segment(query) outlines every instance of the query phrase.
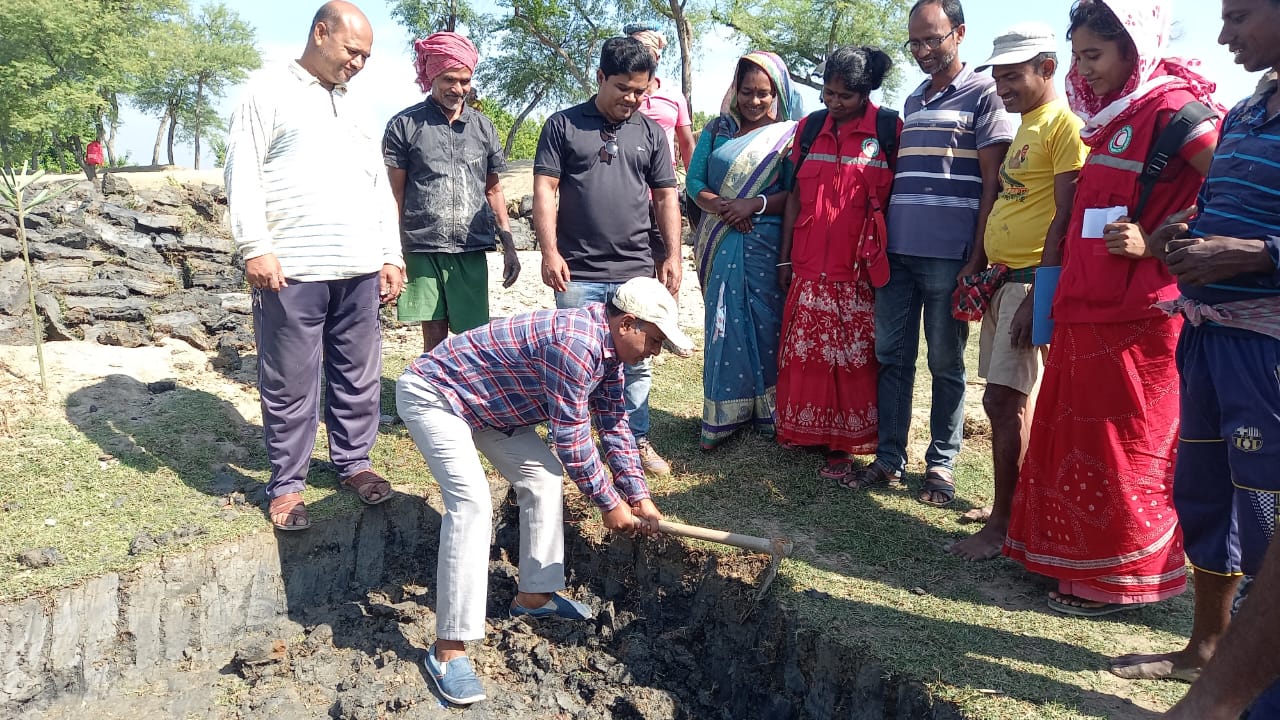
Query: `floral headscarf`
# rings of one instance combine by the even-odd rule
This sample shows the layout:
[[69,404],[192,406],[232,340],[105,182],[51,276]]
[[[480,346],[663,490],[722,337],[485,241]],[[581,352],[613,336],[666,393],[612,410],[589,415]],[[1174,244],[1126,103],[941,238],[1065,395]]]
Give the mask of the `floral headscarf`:
[[1086,122],[1080,134],[1085,143],[1091,146],[1111,134],[1105,131],[1110,125],[1129,119],[1146,100],[1176,89],[1188,90],[1201,102],[1223,115],[1226,111],[1211,96],[1217,85],[1192,69],[1200,65],[1199,60],[1166,57],[1172,17],[1170,0],[1093,0],[1110,8],[1125,28],[1135,47],[1137,57],[1132,75],[1118,93],[1101,97],[1095,94],[1078,72],[1074,62],[1066,76],[1066,95],[1072,110]]
[[[791,81],[785,62],[777,55],[771,52],[756,50],[748,53],[740,58],[758,66],[768,75],[776,91],[774,103],[769,112],[769,116],[773,121],[782,120],[797,120],[803,117],[802,101]],[[721,113],[732,118],[735,125],[740,126],[743,120],[737,106],[737,79],[735,71],[735,77],[726,93],[721,105]]]

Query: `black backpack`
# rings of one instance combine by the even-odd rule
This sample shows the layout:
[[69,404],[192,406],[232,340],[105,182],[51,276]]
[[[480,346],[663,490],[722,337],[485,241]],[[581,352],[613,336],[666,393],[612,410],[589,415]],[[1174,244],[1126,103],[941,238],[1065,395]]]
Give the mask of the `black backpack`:
[[1129,216],[1135,224],[1144,210],[1155,186],[1172,157],[1176,156],[1183,146],[1190,131],[1205,121],[1218,115],[1213,109],[1197,101],[1191,101],[1178,110],[1161,132],[1149,152],[1139,179],[1140,190],[1138,202]]
[[[897,122],[898,114],[895,110],[881,106],[876,113],[876,133],[878,142],[886,162],[896,153],[898,142]],[[793,170],[793,183],[814,142],[821,131],[828,113],[827,109],[820,109],[805,117],[803,130],[798,139],[799,147],[799,156]]]

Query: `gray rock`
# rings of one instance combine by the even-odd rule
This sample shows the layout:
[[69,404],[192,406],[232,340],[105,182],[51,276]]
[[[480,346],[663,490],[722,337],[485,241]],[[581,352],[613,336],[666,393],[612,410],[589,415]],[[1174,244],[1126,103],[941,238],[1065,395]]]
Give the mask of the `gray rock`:
[[511,229],[513,238],[513,242],[517,250],[536,250],[538,247],[535,236],[529,222],[522,219],[516,219],[511,221]]
[[100,234],[89,228],[71,226],[65,229],[60,229],[49,236],[48,241],[66,247],[77,249],[88,249],[90,245],[100,240]]
[[25,312],[26,304],[28,302],[24,263],[19,259],[13,259],[0,265],[0,315],[19,316]]
[[65,561],[64,556],[55,548],[51,547],[26,549],[17,555],[17,561],[24,566],[34,569],[54,566]]
[[532,217],[532,213],[534,200],[533,195],[527,194],[520,198],[518,209],[518,216],[522,218]]
[[176,381],[171,378],[147,383],[146,387],[149,393],[156,394],[175,391],[177,387]]
[[171,267],[157,268],[160,273],[151,273],[131,267],[110,264],[102,267],[101,274],[103,278],[120,282],[132,292],[151,297],[166,297],[177,289],[177,277]]
[[33,242],[28,244],[28,250],[33,261],[49,261],[71,259],[81,259],[86,260],[93,264],[100,264],[107,261],[107,256],[102,253],[92,249],[76,249],[50,243],[38,242]]
[[144,213],[133,210],[111,203],[103,203],[101,210],[103,216],[108,218],[125,229],[143,233],[168,233],[181,234],[183,230],[183,219],[178,215]]
[[[86,279],[81,281],[59,282],[57,289],[66,295],[89,296],[102,296],[102,297],[123,299],[129,297],[129,289],[120,281],[103,279],[93,280]],[[66,266],[61,267],[71,270],[86,269]],[[47,279],[43,273],[41,279]]]
[[222,309],[228,312],[248,315],[252,315],[252,297],[250,293],[239,292],[235,293],[219,293],[216,295],[220,298]]
[[217,370],[224,372],[232,372],[240,370],[242,366],[242,360],[238,351],[231,343],[219,343],[217,356],[211,360],[212,366]]
[[152,338],[145,328],[120,322],[109,322],[93,325],[84,329],[84,339],[103,345],[125,347],[138,347],[151,344]]
[[136,299],[124,299],[96,296],[65,296],[64,302],[68,310],[79,310],[87,312],[93,319],[133,322],[143,321],[146,308],[142,302]]
[[[71,258],[40,263],[35,265],[34,270],[37,277],[42,283],[58,285],[68,285],[88,282],[94,278],[95,274],[93,263],[89,260]],[[103,292],[110,296],[110,292]],[[81,294],[94,294],[92,293],[77,293]]]
[[131,185],[125,177],[112,173],[106,173],[102,179],[102,192],[106,195],[123,195],[127,196],[133,194],[133,189]]
[[56,341],[73,340],[77,337],[64,323],[61,306],[58,301],[53,295],[48,293],[38,292],[36,298],[37,311],[44,320],[45,330],[45,339]]
[[209,253],[229,256],[235,252],[235,243],[229,238],[199,234],[193,234],[182,236],[167,233],[159,236],[155,239],[155,246],[157,250],[167,253],[188,253],[192,252]]
[[0,234],[0,261],[8,260],[16,257],[20,257],[21,253],[21,245],[15,238]]
[[143,532],[135,536],[131,542],[129,548],[129,555],[135,556],[151,552],[157,549],[157,545],[148,533]]
[[211,350],[216,346],[206,333],[204,325],[194,312],[186,311],[156,314],[150,320],[153,332],[183,340],[200,350]]
[[150,199],[153,204],[169,207],[180,207],[186,203],[181,193],[174,188],[165,186],[158,189],[151,195]]
[[29,230],[40,231],[49,228],[53,225],[52,220],[44,214],[29,213],[24,216],[24,227]]
[[226,290],[242,288],[244,284],[244,273],[240,269],[225,263],[219,263],[188,257],[183,264],[185,286],[210,290]]

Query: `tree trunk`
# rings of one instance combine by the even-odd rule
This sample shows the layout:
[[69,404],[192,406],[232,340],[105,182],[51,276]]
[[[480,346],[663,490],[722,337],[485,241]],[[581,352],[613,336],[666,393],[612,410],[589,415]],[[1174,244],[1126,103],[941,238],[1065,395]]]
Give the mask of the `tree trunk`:
[[685,5],[683,0],[669,0],[672,17],[675,23],[680,53],[682,92],[686,99],[691,114],[692,112],[692,64],[691,49],[692,41],[690,24],[685,12]]
[[201,146],[200,142],[203,95],[203,78],[198,78],[196,87],[194,125],[193,130],[193,140],[194,152],[193,169],[200,170],[200,162]]
[[117,163],[115,152],[115,145],[118,129],[120,124],[119,117],[119,107],[118,96],[113,92],[110,97],[110,102],[109,119],[106,138],[104,142],[108,166],[113,168]]
[[169,117],[169,124],[167,138],[167,165],[174,165],[174,151],[177,125],[176,110],[170,110]]
[[153,153],[151,159],[151,165],[155,167],[159,165],[161,147],[168,123],[168,117],[167,112],[161,117],[153,149]]
[[79,135],[71,135],[67,137],[71,145],[71,149],[78,164],[88,179],[92,181],[96,178],[96,166],[88,163],[83,142]]
[[56,132],[51,132],[51,140],[60,174],[67,174],[67,168],[65,160],[65,148],[61,140]]
[[524,108],[514,120],[512,125],[508,133],[504,146],[504,156],[509,157],[516,137],[520,128],[527,117],[532,111],[542,100],[547,90],[547,86],[543,85],[538,89],[533,98]]

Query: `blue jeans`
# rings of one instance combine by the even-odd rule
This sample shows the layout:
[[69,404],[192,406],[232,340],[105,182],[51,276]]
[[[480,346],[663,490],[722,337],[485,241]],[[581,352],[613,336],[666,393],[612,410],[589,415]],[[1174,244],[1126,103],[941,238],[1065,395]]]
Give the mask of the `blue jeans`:
[[952,469],[960,449],[963,429],[963,405],[966,381],[964,356],[969,330],[968,323],[956,320],[951,315],[951,298],[965,261],[889,254],[890,272],[889,283],[875,291],[876,356],[880,364],[878,379],[879,434],[876,461],[890,471],[900,472],[905,468],[922,315],[932,385],[930,417],[931,441],[925,457],[927,466]]
[[[640,364],[624,364],[625,386],[625,406],[631,431],[638,441],[646,438],[650,428],[649,395],[652,382],[652,374],[650,362],[647,359]],[[554,293],[557,309],[580,307],[592,302],[609,302],[623,283],[572,281],[568,283],[566,291]]]

